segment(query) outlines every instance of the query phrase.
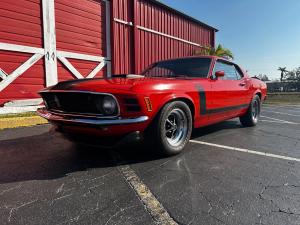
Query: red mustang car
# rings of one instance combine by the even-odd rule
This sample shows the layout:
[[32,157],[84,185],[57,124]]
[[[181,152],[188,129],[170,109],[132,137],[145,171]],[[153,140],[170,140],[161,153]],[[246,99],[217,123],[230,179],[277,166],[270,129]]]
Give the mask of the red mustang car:
[[76,80],[61,82],[40,92],[46,107],[38,110],[39,115],[47,119],[56,126],[57,130],[73,141],[95,145],[114,144],[128,138],[142,138],[157,150],[168,155],[176,154],[182,151],[189,141],[193,128],[198,128],[233,118],[239,117],[243,126],[255,126],[258,121],[262,101],[266,98],[266,84],[257,79],[251,77],[236,64],[219,57],[209,56],[200,56],[175,59],[157,62],[152,65],[140,75],[117,75],[111,78],[91,79]]

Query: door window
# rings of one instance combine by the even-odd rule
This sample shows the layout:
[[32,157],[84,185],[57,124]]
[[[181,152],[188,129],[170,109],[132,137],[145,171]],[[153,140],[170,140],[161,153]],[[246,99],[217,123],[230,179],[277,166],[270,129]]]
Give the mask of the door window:
[[213,74],[214,74],[218,71],[224,71],[225,75],[225,76],[218,79],[227,80],[237,80],[241,78],[239,76],[238,78],[237,72],[234,65],[232,64],[226,63],[221,61],[217,61],[215,65]]
[[238,79],[239,80],[243,78],[244,76],[243,72],[242,71],[239,67],[235,65],[236,72]]

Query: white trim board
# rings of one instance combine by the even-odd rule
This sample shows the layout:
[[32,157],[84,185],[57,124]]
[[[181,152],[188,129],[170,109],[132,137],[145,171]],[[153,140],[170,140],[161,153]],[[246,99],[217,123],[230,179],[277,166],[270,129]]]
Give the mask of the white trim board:
[[111,9],[111,5],[110,1],[105,1],[105,8],[106,6],[105,13],[106,13],[105,17],[106,23],[105,21],[106,37],[106,55],[107,65],[106,63],[107,69],[107,77],[111,77],[111,70],[112,72],[111,63],[111,54],[112,56],[111,47],[111,15],[110,11]]
[[4,79],[0,82],[0,92],[4,89],[10,84],[27,70],[39,60],[43,57],[43,54],[40,54],[36,53],[15,70]]
[[75,77],[79,79],[83,79],[84,78],[78,70],[65,58],[60,56],[58,56],[58,58],[69,70]]
[[133,26],[133,23],[132,22],[128,22],[117,18],[114,18],[114,21],[125,25]]
[[5,71],[0,68],[0,77],[2,80],[6,79],[8,75]]
[[106,58],[104,57],[89,55],[78,53],[69,52],[63,51],[57,51],[57,57],[62,57],[76,59],[84,60],[88,61],[101,62],[104,60],[106,60]]
[[58,57],[58,58],[69,70],[76,78],[81,79],[87,78],[91,78],[95,77],[98,72],[106,65],[106,61],[104,60],[99,63],[101,64],[99,64],[85,77],[68,61],[65,57],[59,56]]
[[27,106],[17,107],[13,106],[15,107],[10,106],[6,107],[0,107],[0,115],[3,114],[13,114],[17,113],[32,112],[36,111],[37,109],[41,107],[40,105],[38,106]]
[[0,50],[11,51],[15,52],[28,53],[33,54],[32,56],[16,69],[10,74],[6,73],[3,69],[0,68],[0,76],[2,80],[1,82],[0,80],[0,92],[2,91],[27,70],[39,60],[44,56],[44,49],[40,48],[26,46],[14,44],[12,44],[0,42]]
[[168,35],[168,34],[157,31],[147,28],[137,25],[136,27],[141,30],[145,31],[159,35],[173,39],[179,41],[192,45],[199,47],[203,47],[201,45],[187,40],[180,38],[170,35]]
[[39,105],[43,103],[43,99],[41,98],[35,98],[33,99],[29,99],[13,100],[8,102],[4,104],[4,107],[18,107],[31,106],[35,106]]
[[107,57],[103,57],[83,54],[73,52],[57,51],[56,46],[56,37],[55,14],[54,0],[41,0],[42,12],[43,37],[44,43],[44,48],[34,47],[0,42],[0,50],[34,54],[14,71],[10,74],[7,74],[4,70],[0,68],[0,92],[3,90],[39,60],[44,56],[45,66],[45,80],[46,86],[54,85],[58,82],[57,65],[58,58],[76,77],[80,79],[85,78],[80,73],[67,59],[68,58],[98,62],[97,66],[88,74],[87,78],[92,78],[105,66],[107,66],[107,76],[111,76],[111,61],[110,18],[111,18],[110,11],[110,1],[102,0],[104,2],[106,11],[106,47]]
[[46,86],[50,86],[56,84],[58,81],[57,67],[56,46],[56,36],[55,19],[55,15],[54,0],[42,0],[42,4],[43,24],[43,35],[45,51],[45,57],[44,59],[45,63],[46,85]]
[[12,44],[0,42],[0,50],[10,51],[26,53],[39,54],[44,54],[44,50],[43,48],[31,47],[22,45]]
[[107,64],[105,63],[107,62],[103,61],[99,64],[98,64],[88,76],[85,77],[87,78],[91,78],[95,77],[98,72]]

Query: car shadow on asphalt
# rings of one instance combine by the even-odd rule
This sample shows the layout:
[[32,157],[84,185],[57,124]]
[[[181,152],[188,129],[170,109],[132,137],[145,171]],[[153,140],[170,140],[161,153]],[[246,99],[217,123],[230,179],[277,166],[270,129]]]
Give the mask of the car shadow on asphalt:
[[209,135],[213,133],[219,132],[223,130],[230,130],[246,128],[242,126],[239,121],[235,120],[229,120],[220,123],[196,129],[193,131],[191,139],[193,139],[203,137]]
[[[146,148],[143,144],[137,143],[133,144],[129,144],[115,148],[109,149],[105,148],[85,147],[77,146],[68,141],[58,134],[46,132],[42,134],[28,137],[6,140],[1,141],[0,150],[0,184],[6,183],[35,180],[44,180],[57,179],[66,176],[71,173],[97,168],[109,169],[113,169],[121,165],[127,165],[148,162],[158,161],[160,162],[170,160],[170,157],[168,158],[155,153],[152,149]],[[221,130],[232,129],[238,129],[242,127],[235,121],[227,121],[218,124],[194,130],[192,138],[200,138]]]

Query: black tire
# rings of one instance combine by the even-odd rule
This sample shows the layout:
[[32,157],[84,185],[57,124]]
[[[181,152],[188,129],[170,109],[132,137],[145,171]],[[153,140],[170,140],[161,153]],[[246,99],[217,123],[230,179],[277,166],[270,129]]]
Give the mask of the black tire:
[[147,145],[157,150],[159,154],[161,154],[169,156],[178,154],[183,151],[183,150],[189,141],[191,136],[193,124],[193,120],[191,111],[188,105],[181,101],[175,101],[169,103],[164,106],[145,134],[145,140]]
[[255,95],[251,102],[249,107],[245,115],[241,116],[240,119],[241,124],[246,127],[251,127],[256,126],[257,123],[260,115],[261,107],[261,101],[259,96],[257,95]]

